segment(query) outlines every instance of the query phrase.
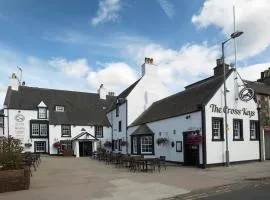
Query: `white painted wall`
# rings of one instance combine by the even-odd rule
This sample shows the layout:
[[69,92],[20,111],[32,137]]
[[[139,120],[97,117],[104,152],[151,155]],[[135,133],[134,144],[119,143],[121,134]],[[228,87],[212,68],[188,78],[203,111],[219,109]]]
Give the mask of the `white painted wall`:
[[[191,118],[187,119],[186,120],[186,115],[179,116],[162,120],[149,123],[147,123],[148,127],[155,133],[154,137],[155,155],[153,156],[157,157],[162,156],[166,156],[166,160],[170,161],[179,162],[183,162],[184,160],[183,155],[184,151],[183,136],[183,132],[188,131],[197,130],[201,130],[201,112],[199,111],[200,112],[196,112],[189,114]],[[160,137],[164,137],[168,138],[170,144],[166,145],[160,145],[160,146],[156,144],[156,139]],[[173,148],[171,145],[172,140],[176,144],[176,141],[182,141],[182,152],[176,152],[176,145]],[[128,130],[128,135],[130,136],[138,127],[139,126],[134,126],[136,127],[130,127]],[[199,147],[200,153],[200,164],[202,164],[202,146],[200,143]],[[176,134],[173,133],[173,130],[176,130]]]
[[[234,76],[233,72],[227,79],[226,84],[229,91],[227,94],[227,104],[229,108],[238,109],[242,110],[244,108],[248,108],[246,109],[255,112],[254,116],[250,117],[246,115],[244,115],[242,111],[241,114],[242,115],[228,114],[228,124],[229,128],[228,135],[228,140],[230,155],[230,161],[238,161],[259,159],[259,141],[250,141],[250,135],[249,120],[258,120],[258,116],[256,103],[252,100],[248,102],[244,102],[240,100],[235,100],[235,85]],[[225,163],[225,158],[226,142],[216,141],[212,141],[212,117],[224,117],[224,113],[212,113],[210,106],[212,104],[217,104],[218,106],[224,108],[223,84],[222,86],[208,103],[205,107],[206,119],[206,138],[207,164],[221,163]],[[233,118],[243,119],[243,133],[244,141],[233,141]],[[237,80],[239,86],[240,84],[239,92],[242,88],[243,83],[237,74],[238,79]],[[225,140],[226,138],[224,129],[224,136]],[[225,129],[225,118],[224,120],[224,127]]]

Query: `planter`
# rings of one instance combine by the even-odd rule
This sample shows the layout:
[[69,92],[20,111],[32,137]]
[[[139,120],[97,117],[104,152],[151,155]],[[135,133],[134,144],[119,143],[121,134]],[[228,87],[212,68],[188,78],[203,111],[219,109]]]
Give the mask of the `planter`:
[[25,168],[27,169],[8,170],[0,170],[0,193],[14,191],[22,190],[26,190],[29,189],[30,183],[30,173],[29,169]]

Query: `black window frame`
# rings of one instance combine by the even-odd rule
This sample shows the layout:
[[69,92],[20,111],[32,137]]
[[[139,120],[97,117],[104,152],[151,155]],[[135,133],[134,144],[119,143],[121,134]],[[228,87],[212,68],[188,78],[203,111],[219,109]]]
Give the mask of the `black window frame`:
[[0,115],[0,122],[2,121],[4,123],[0,123],[0,127],[0,128],[4,128],[5,126],[5,120],[4,115]]
[[122,120],[118,121],[118,132],[122,132],[122,121],[120,121]]
[[[37,119],[48,119],[48,112],[47,114],[48,110],[47,107],[38,107],[37,112]],[[40,117],[40,109],[45,109],[45,117],[43,118],[44,117]]]
[[[212,141],[224,141],[224,121],[223,117],[212,117],[211,125],[212,129]],[[214,134],[213,121],[215,120],[219,120],[220,124],[220,138],[218,139],[214,138]]]
[[[259,130],[260,132],[259,122],[256,120],[251,120],[249,121],[250,133],[250,140],[253,141],[258,141],[259,139]],[[256,134],[256,138],[251,138],[251,123],[254,122],[255,124],[255,129],[256,133],[254,134]]]
[[116,105],[116,117],[119,117],[119,105]]
[[[98,138],[103,138],[104,137],[103,130],[103,126],[97,125],[94,127],[95,131],[94,129],[95,134],[95,137]],[[97,137],[97,132],[98,128],[101,128],[101,137],[99,134]]]
[[[62,124],[61,127],[61,137],[71,137],[71,125],[69,124]],[[70,134],[69,135],[63,134],[63,132],[64,126],[69,127],[69,132]]]
[[[34,141],[34,151],[35,153],[46,153],[47,151],[47,142],[45,141]],[[38,143],[42,143],[46,145],[44,145],[45,149],[45,150],[41,152],[39,151],[37,152],[36,149]]]
[[[155,155],[155,147],[154,134],[140,134],[142,135],[131,136],[131,154],[136,155]],[[146,136],[151,136],[152,138],[152,152],[150,153],[142,153],[141,150],[141,138]],[[137,153],[134,153],[133,142],[133,138],[136,137],[137,139]]]
[[122,139],[119,139],[118,142],[118,150],[121,151],[122,151],[122,144],[121,146]]
[[[46,120],[30,120],[30,138],[48,138],[49,136],[49,122]],[[47,135],[45,136],[40,134],[40,124],[46,124],[47,126]],[[39,134],[37,135],[33,135],[32,132],[32,124],[39,124]]]
[[[243,132],[243,119],[241,119],[233,118],[233,141],[244,141]],[[240,138],[238,139],[239,138],[235,138],[234,131],[234,122],[236,121],[240,122]]]

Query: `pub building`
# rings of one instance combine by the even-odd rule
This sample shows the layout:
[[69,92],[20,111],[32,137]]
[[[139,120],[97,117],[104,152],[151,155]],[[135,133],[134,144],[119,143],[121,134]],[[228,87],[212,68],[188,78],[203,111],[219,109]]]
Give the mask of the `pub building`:
[[225,107],[224,101],[223,68],[222,61],[218,58],[217,65],[214,69],[214,75],[210,77],[187,86],[184,91],[177,93],[154,103],[144,112],[129,126],[128,131],[131,141],[130,152],[135,155],[140,154],[146,156],[165,156],[167,161],[182,163],[186,165],[191,165],[203,167],[214,165],[223,165],[226,161],[226,147],[225,114],[227,112],[229,162],[234,163],[250,161],[255,161],[260,159],[260,136],[257,103],[253,100],[254,91],[246,86],[234,68],[229,69],[229,65],[225,64],[226,75],[227,99],[227,107]]

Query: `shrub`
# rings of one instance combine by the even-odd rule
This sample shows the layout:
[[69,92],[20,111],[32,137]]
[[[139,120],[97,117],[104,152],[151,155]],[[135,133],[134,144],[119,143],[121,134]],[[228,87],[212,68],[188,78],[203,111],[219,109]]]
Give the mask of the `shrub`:
[[2,169],[18,169],[20,168],[21,158],[21,154],[23,150],[22,144],[20,140],[19,139],[15,139],[11,137],[7,138],[6,139],[5,137],[0,139],[0,166],[2,166]]

